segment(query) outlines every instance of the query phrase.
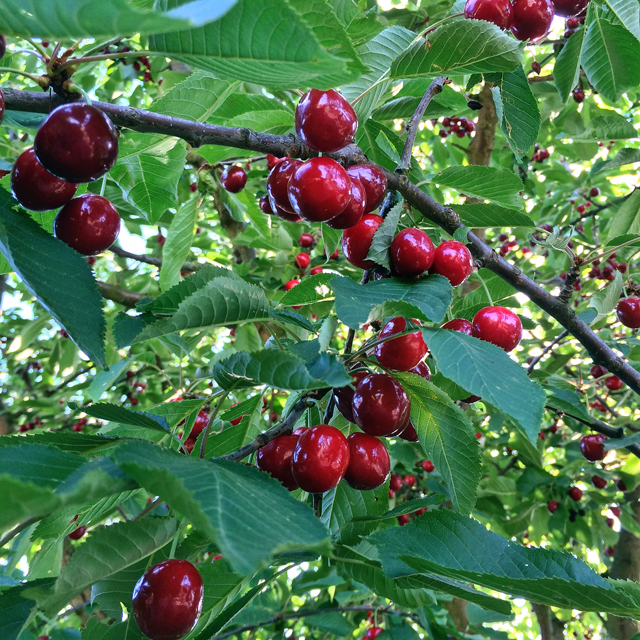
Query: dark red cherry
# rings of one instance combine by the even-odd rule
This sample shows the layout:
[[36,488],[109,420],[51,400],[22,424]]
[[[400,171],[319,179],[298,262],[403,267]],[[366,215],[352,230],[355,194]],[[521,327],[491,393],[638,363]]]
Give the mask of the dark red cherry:
[[209,415],[206,411],[202,410],[198,413],[192,429],[189,435],[189,438],[195,441],[200,434],[205,429],[208,424],[209,420]]
[[293,452],[298,442],[299,435],[280,435],[266,445],[259,449],[257,453],[257,464],[259,469],[268,473],[273,477],[280,481],[290,492],[298,488],[298,484],[293,475],[292,468],[292,464]]
[[349,462],[349,447],[346,437],[337,429],[328,425],[319,425],[309,429],[301,435],[293,451],[292,466],[293,475],[301,488],[310,493],[322,493],[335,487],[345,475]]
[[591,376],[597,379],[605,375],[606,375],[607,371],[608,370],[600,365],[593,365],[590,370]]
[[407,228],[398,233],[391,243],[389,256],[392,274],[399,277],[410,278],[421,276],[431,267],[435,254],[435,248],[430,238],[424,231],[414,228]]
[[171,559],[152,566],[138,581],[133,589],[132,606],[134,618],[141,632],[152,640],[177,640],[188,634],[195,626],[201,613],[204,591],[202,577],[194,565],[185,560]]
[[573,98],[576,103],[581,103],[585,100],[585,95],[583,90],[579,88],[577,88],[573,90],[572,94]]
[[472,336],[491,343],[502,348],[506,351],[511,351],[519,344],[522,338],[522,326],[519,316],[512,311],[504,307],[494,306],[490,306],[482,309],[476,313],[472,322],[473,328]]
[[443,242],[435,248],[433,262],[429,270],[430,274],[438,274],[448,278],[452,286],[458,286],[467,280],[473,269],[473,262],[471,254],[467,247],[463,243],[452,240]]
[[484,20],[496,24],[499,28],[504,29],[510,28],[512,19],[512,9],[511,0],[466,0],[464,11],[465,18],[470,19]]
[[435,467],[433,463],[429,460],[424,460],[421,465],[423,470],[427,473],[431,473],[434,471]]
[[367,214],[355,225],[343,231],[342,242],[342,251],[346,259],[353,265],[364,270],[372,268],[376,264],[372,261],[366,259],[370,248],[373,237],[383,220],[379,215]]
[[[615,483],[619,491],[626,492],[628,489],[626,483],[621,479],[620,479]],[[611,510],[614,515],[619,516],[620,513],[618,508],[618,512],[616,513],[613,508]]]
[[94,255],[107,249],[114,243],[118,236],[120,228],[120,218],[117,211],[110,201],[103,197],[93,194],[85,194],[69,201],[59,212],[54,221],[54,236],[58,238],[83,255]]
[[68,534],[68,537],[72,540],[78,540],[82,538],[86,534],[87,530],[87,526],[83,525],[74,530]]
[[[380,343],[375,347],[375,356],[380,365],[388,369],[399,371],[408,371],[420,363],[428,351],[420,330],[406,335]],[[405,318],[397,317],[386,323],[377,339],[383,339],[406,330],[407,326]]]
[[418,442],[419,438],[414,426],[410,420],[406,428],[397,436],[406,441],[413,442]]
[[616,376],[610,376],[605,380],[605,384],[607,388],[611,391],[617,391],[621,389],[623,385],[622,380]]
[[305,253],[299,253],[296,257],[294,261],[295,266],[299,269],[305,269],[309,266],[310,262],[310,258],[309,254]]
[[268,215],[274,215],[274,211],[271,206],[268,196],[262,196],[259,201],[259,207],[262,212]]
[[34,150],[30,148],[25,151],[18,157],[11,171],[11,187],[13,195],[20,204],[27,209],[35,211],[43,211],[62,207],[74,197],[78,184],[65,181],[58,178],[45,169],[36,158]]
[[347,172],[352,178],[356,178],[361,182],[366,194],[366,199],[365,214],[369,213],[378,207],[381,203],[384,197],[387,187],[387,177],[382,169],[374,165],[353,165],[347,168]]
[[600,195],[600,191],[598,187],[593,187],[590,189],[589,196],[592,198],[594,198]]
[[247,175],[243,168],[238,166],[229,166],[231,167],[226,167],[222,174],[220,179],[222,187],[227,191],[233,193],[241,192],[245,187],[247,180]]
[[545,36],[549,30],[554,14],[554,3],[550,0],[514,0],[512,7],[512,19],[511,30],[515,37],[522,41],[531,40],[535,41]]
[[414,367],[409,370],[409,372],[419,375],[429,381],[431,380],[431,373],[429,368],[426,362],[422,361]]
[[583,493],[581,489],[576,486],[572,486],[569,490],[568,493],[569,497],[573,500],[577,502],[578,501],[582,498]]
[[298,167],[302,165],[301,161],[296,159],[286,158],[277,163],[268,176],[266,185],[268,197],[273,211],[277,213],[277,207],[291,214],[295,214],[288,196],[288,186],[290,178]]
[[606,454],[604,447],[605,436],[601,434],[591,434],[582,437],[580,441],[580,449],[584,457],[591,462],[603,460]]
[[589,0],[554,0],[553,2],[555,14],[561,17],[569,18],[580,14],[585,10],[589,3]]
[[349,103],[341,94],[334,90],[323,91],[316,89],[312,89],[301,97],[295,111],[295,126],[296,132],[306,145],[317,151],[324,152],[330,152],[337,151],[354,141],[358,126],[358,121],[355,112]]
[[279,207],[276,207],[274,214],[279,218],[289,222],[297,223],[302,221],[302,218],[295,213],[291,213]]
[[314,242],[314,236],[308,233],[301,233],[298,243],[299,247],[307,248],[312,246]]
[[335,161],[326,157],[313,158],[298,166],[289,181],[288,193],[290,202],[294,211],[304,219],[313,222],[323,222],[334,218],[345,210],[351,198],[351,180],[343,167]]
[[607,484],[607,480],[599,476],[595,475],[593,475],[591,479],[593,484],[596,488],[603,489],[605,488]]
[[374,489],[386,482],[390,469],[390,461],[388,452],[383,442],[374,436],[363,433],[353,433],[347,439],[349,447],[349,463],[344,478],[347,484],[356,490],[369,490]]
[[619,301],[616,308],[616,313],[618,318],[623,325],[630,328],[640,328],[640,297],[629,297]]
[[294,279],[287,281],[284,285],[284,287],[285,291],[289,291],[294,287],[301,283],[300,282],[300,281],[296,279]]
[[356,424],[366,433],[379,437],[397,435],[405,429],[408,423],[410,415],[410,401],[403,387],[395,379],[385,374],[372,374],[364,378],[357,386],[353,400],[353,413]]
[[0,59],[3,58],[6,52],[6,35],[0,35]]
[[54,175],[64,180],[78,183],[91,182],[101,177],[113,167],[117,159],[118,151],[118,132],[105,113],[93,106],[82,103],[60,105],[52,111],[36,133],[34,144],[35,154],[42,165]]
[[377,626],[373,626],[367,630],[364,636],[363,640],[374,640],[383,632],[383,628]]
[[271,171],[277,164],[285,159],[286,158],[280,158],[275,156],[271,154],[267,154],[266,157],[267,163],[267,167],[268,171]]
[[355,422],[352,405],[355,388],[360,381],[368,375],[368,371],[359,371],[352,374],[353,386],[347,386],[333,389],[333,393],[335,398],[336,406],[345,419],[352,423]]
[[351,198],[347,206],[342,213],[335,217],[326,221],[327,226],[336,229],[346,229],[358,223],[365,213],[366,205],[366,194],[362,183],[356,178],[350,177],[351,185]]
[[468,335],[473,335],[472,331],[473,327],[472,323],[465,319],[457,318],[451,320],[444,324],[441,328],[458,332]]
[[5,111],[5,101],[4,96],[1,90],[0,91],[0,125],[2,122],[4,117]]
[[390,488],[392,491],[396,491],[400,489],[403,485],[403,481],[402,477],[398,474],[391,474],[390,481]]
[[549,501],[547,504],[548,509],[551,514],[552,514],[556,511],[559,506],[560,503],[557,501]]

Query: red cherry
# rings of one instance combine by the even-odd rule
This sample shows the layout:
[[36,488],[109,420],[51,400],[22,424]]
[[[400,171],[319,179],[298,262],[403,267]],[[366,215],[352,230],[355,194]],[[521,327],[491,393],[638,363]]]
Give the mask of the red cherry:
[[404,526],[410,522],[410,520],[409,515],[405,514],[404,514],[397,517],[400,526]]
[[396,491],[400,489],[402,487],[403,481],[402,477],[398,474],[391,474],[390,481],[390,488],[392,491]]
[[297,223],[302,221],[302,218],[295,213],[290,213],[281,208],[276,206],[274,213],[279,218],[289,222]]
[[599,188],[595,187],[593,187],[590,189],[589,196],[592,198],[599,196],[600,192]]
[[[363,640],[373,640],[384,631],[381,627],[374,626],[374,627],[369,628],[366,632],[363,638]],[[408,518],[407,521],[408,523]]]
[[289,291],[294,287],[301,283],[300,282],[300,281],[296,279],[292,279],[285,283],[284,286],[285,291]]
[[389,474],[390,468],[390,461],[388,452],[383,442],[376,437],[363,433],[353,433],[347,439],[349,446],[349,464],[344,478],[346,483],[353,488],[359,490],[370,490],[376,488],[384,483]]
[[580,449],[584,457],[591,462],[603,460],[606,454],[603,443],[607,439],[601,434],[591,434],[582,437],[580,441]]
[[573,98],[576,103],[581,103],[585,100],[585,95],[583,90],[579,88],[577,88],[573,90],[572,94]]
[[277,163],[269,175],[266,182],[267,192],[272,210],[277,213],[277,207],[290,214],[295,214],[288,196],[288,188],[289,180],[298,167],[302,165],[301,160],[286,158]]
[[262,196],[259,201],[259,207],[261,211],[267,215],[274,215],[274,211],[269,200],[268,196]]
[[582,205],[578,205],[576,209],[578,213],[582,214],[585,213],[586,209],[586,207],[585,206],[581,204]]
[[616,308],[616,313],[618,318],[623,325],[630,328],[640,328],[640,297],[629,297],[619,301]]
[[66,204],[75,195],[78,184],[59,179],[44,168],[36,158],[34,150],[30,148],[23,152],[16,161],[11,172],[11,189],[14,196],[24,208],[35,211],[42,211],[59,208]]
[[573,500],[577,502],[578,501],[582,498],[583,493],[581,489],[576,486],[572,486],[569,490],[568,493],[569,497]]
[[605,380],[605,384],[607,388],[611,391],[617,391],[621,389],[623,385],[623,383],[618,377],[614,376],[610,376]]
[[372,268],[376,264],[372,261],[366,259],[370,248],[373,237],[378,228],[384,219],[377,215],[369,214],[363,216],[361,220],[355,225],[343,231],[342,242],[342,251],[347,260],[352,264],[357,267],[364,270]]
[[396,235],[391,244],[389,256],[392,274],[396,276],[408,278],[421,276],[430,268],[434,260],[435,252],[434,245],[430,238],[424,231],[414,228],[406,228]]
[[292,468],[292,464],[293,452],[298,442],[299,435],[280,435],[266,445],[259,449],[257,453],[257,464],[259,469],[268,473],[273,477],[278,480],[290,491],[297,489],[299,485],[293,475]]
[[473,327],[472,323],[467,320],[459,318],[451,320],[444,324],[441,328],[458,332],[468,335],[473,335],[472,332]]
[[597,379],[605,375],[607,372],[606,368],[600,365],[593,365],[590,370],[591,376]]
[[292,465],[293,476],[302,489],[310,493],[322,493],[335,487],[345,475],[349,462],[349,445],[344,435],[337,429],[328,425],[319,425],[307,430],[299,439],[293,452]]
[[302,426],[295,429],[292,433],[292,435],[299,436],[300,436],[308,430],[308,427],[306,427]]
[[346,420],[352,423],[355,422],[352,405],[355,388],[360,381],[368,375],[368,371],[359,371],[352,374],[353,384],[354,389],[350,386],[335,388],[333,391],[336,403],[336,407]]
[[431,379],[431,373],[429,368],[426,362],[422,361],[408,371],[416,374],[421,376],[428,381],[432,380]]
[[606,518],[605,522],[607,526],[611,528],[614,526],[615,522],[616,521],[612,518]]
[[195,627],[201,612],[203,600],[203,583],[202,578],[196,567],[186,560],[171,559],[162,562],[150,568],[137,582],[133,591],[133,612],[136,622],[142,633],[152,640],[176,640],[183,637]]
[[110,201],[103,197],[98,195],[87,193],[71,200],[60,210],[54,221],[54,236],[58,238],[83,255],[94,255],[107,249],[114,243],[118,236],[120,228],[120,217],[117,211]]
[[621,509],[618,507],[611,507],[610,510],[612,514],[616,517],[619,517],[621,514]]
[[87,526],[84,525],[74,530],[68,534],[68,537],[73,540],[78,540],[82,538],[86,534],[87,530]]
[[310,262],[310,258],[309,254],[305,253],[299,253],[296,257],[294,262],[296,267],[300,269],[305,269],[309,266]]
[[548,501],[547,505],[549,512],[553,514],[557,509],[558,508],[560,503],[557,501]]
[[430,473],[434,471],[435,467],[433,463],[429,460],[424,460],[421,465],[423,470],[427,473]]
[[591,479],[593,484],[596,488],[603,489],[605,488],[607,484],[607,480],[599,476],[595,475],[593,475]]
[[580,14],[585,10],[589,3],[589,0],[554,0],[553,5],[554,3],[555,14],[561,17],[569,18]]
[[267,169],[270,171],[279,163],[283,161],[286,158],[278,158],[271,154],[267,154],[266,156],[267,164]]
[[443,242],[435,248],[433,262],[428,272],[441,275],[449,279],[452,286],[458,286],[467,280],[473,269],[473,262],[471,254],[467,247],[463,243],[452,240]]
[[351,185],[351,198],[347,206],[341,214],[325,222],[330,227],[336,229],[345,229],[353,226],[358,223],[365,213],[366,207],[366,194],[362,183],[356,178],[350,177]]
[[321,267],[315,267],[311,269],[310,274],[313,275],[317,275],[323,272],[323,268]]
[[387,177],[382,169],[374,165],[353,165],[347,168],[347,172],[350,177],[358,179],[364,188],[366,197],[365,215],[376,209],[381,203],[384,197],[387,187]]
[[510,0],[466,0],[464,11],[465,18],[489,21],[495,24],[502,29],[507,29],[511,26],[512,16],[512,8]]
[[290,203],[296,213],[306,220],[313,222],[322,222],[334,218],[345,210],[351,199],[351,181],[344,168],[338,162],[326,157],[313,158],[298,166],[289,181],[288,192]]
[[314,242],[314,236],[308,233],[302,233],[300,236],[298,243],[300,247],[307,248],[312,246]]
[[472,323],[473,327],[473,336],[480,339],[491,343],[502,348],[506,351],[511,351],[519,344],[522,338],[522,326],[519,316],[512,311],[504,307],[494,306],[482,308],[475,316]]
[[511,30],[515,37],[521,41],[530,40],[538,40],[545,36],[549,30],[554,14],[554,3],[550,0],[514,0],[512,7],[513,12]]
[[209,415],[206,411],[202,410],[198,413],[194,425],[189,435],[189,438],[195,441],[200,434],[206,427],[209,421]]
[[[379,344],[375,347],[375,356],[380,365],[386,368],[401,371],[408,371],[420,363],[428,351],[420,330]],[[386,323],[379,335],[378,339],[383,339],[406,330],[406,320],[401,317],[396,317]]]
[[413,442],[418,442],[419,438],[414,426],[410,420],[405,429],[397,436],[406,441]]
[[415,476],[411,475],[406,475],[403,480],[410,487],[411,487],[415,486],[416,482],[416,480]]
[[410,401],[404,389],[396,380],[385,374],[371,374],[366,377],[357,385],[353,400],[353,411],[355,422],[365,433],[377,436],[392,436],[402,432],[408,422],[410,414]]
[[247,175],[243,168],[238,166],[231,166],[225,168],[220,178],[222,187],[228,192],[235,193],[241,192],[245,187],[247,180]]
[[330,152],[337,151],[354,141],[358,125],[358,121],[355,112],[349,103],[341,94],[334,90],[323,91],[316,89],[311,89],[300,98],[295,113],[295,126],[296,132],[306,145],[317,151],[324,152]]
[[105,113],[93,106],[82,103],[73,103],[59,106],[52,111],[42,125],[35,136],[34,147],[36,156],[45,169],[61,179],[77,183],[91,182],[101,177],[113,167],[117,159],[118,151],[118,132]]

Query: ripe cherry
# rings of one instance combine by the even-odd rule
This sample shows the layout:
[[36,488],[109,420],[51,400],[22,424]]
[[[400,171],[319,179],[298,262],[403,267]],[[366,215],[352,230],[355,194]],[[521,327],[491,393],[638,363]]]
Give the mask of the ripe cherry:
[[607,527],[613,528],[615,521],[613,518],[606,518],[605,522]]
[[426,460],[422,462],[421,466],[423,470],[427,473],[430,473],[434,471],[435,467],[433,463],[429,460]]
[[432,274],[438,274],[448,278],[452,286],[458,286],[467,280],[473,269],[473,262],[471,254],[467,247],[463,243],[452,240],[443,242],[435,248],[434,259],[429,271]]
[[406,441],[413,442],[418,442],[419,438],[414,426],[410,420],[406,428],[397,436]]
[[312,149],[322,152],[330,152],[337,151],[354,141],[358,125],[357,115],[349,103],[341,94],[334,90],[323,91],[316,89],[311,89],[300,98],[295,113],[295,124],[296,132],[303,142]]
[[300,281],[296,279],[294,279],[287,281],[284,285],[284,287],[285,291],[289,291],[294,287],[301,283],[300,282]]
[[464,11],[465,18],[470,19],[484,20],[496,24],[499,28],[504,29],[510,28],[512,19],[512,6],[510,0],[466,0]]
[[319,425],[307,430],[299,439],[293,451],[292,466],[293,475],[301,488],[310,493],[322,493],[335,487],[345,475],[349,462],[349,445],[344,435],[337,429],[328,425]]
[[324,272],[322,267],[315,267],[310,270],[310,274],[313,275],[317,275]]
[[403,481],[402,477],[398,474],[391,474],[390,481],[390,488],[392,491],[396,491],[400,489],[403,485]]
[[554,3],[555,14],[561,17],[569,18],[580,14],[585,10],[589,3],[589,0],[554,0],[553,5]]
[[619,301],[616,308],[616,313],[618,318],[623,325],[630,328],[640,328],[640,297],[629,297]]
[[353,165],[347,168],[347,172],[350,177],[358,179],[364,188],[366,197],[365,215],[376,209],[381,203],[384,197],[387,187],[387,178],[383,170],[376,166],[372,165]]
[[379,636],[383,631],[384,630],[380,627],[374,626],[367,630],[363,638],[363,640],[373,640]]
[[244,188],[247,181],[247,175],[243,168],[238,166],[231,166],[225,168],[220,178],[222,187],[227,191],[233,193],[240,193]]
[[286,221],[296,223],[302,221],[302,218],[295,213],[290,213],[279,207],[276,207],[274,214],[278,217]]
[[189,435],[189,439],[193,439],[194,443],[197,438],[207,426],[209,421],[209,415],[206,411],[202,410],[198,413],[192,429]]
[[554,3],[550,0],[514,0],[512,7],[512,20],[511,29],[515,37],[521,41],[530,40],[538,40],[547,34],[554,16]]
[[305,269],[309,266],[310,262],[310,258],[309,254],[305,253],[299,253],[296,257],[294,261],[296,267],[300,269]]
[[594,198],[600,195],[600,191],[599,188],[595,187],[593,187],[590,189],[589,196],[592,198]]
[[366,377],[357,385],[353,400],[353,411],[355,422],[365,433],[377,436],[390,436],[400,434],[408,423],[410,415],[410,401],[403,387],[393,378],[385,374],[371,374]]
[[292,464],[293,452],[299,440],[299,435],[280,435],[266,445],[259,449],[257,453],[257,464],[259,469],[268,473],[273,477],[278,480],[290,491],[297,489],[299,485],[293,475],[292,468]]
[[612,514],[616,517],[619,517],[621,514],[621,509],[618,507],[611,507],[610,510]]
[[596,379],[601,377],[605,375],[607,372],[606,368],[600,365],[593,365],[590,370],[590,374]]
[[366,259],[370,248],[373,237],[383,220],[380,216],[371,214],[363,216],[361,220],[355,225],[343,231],[342,244],[342,251],[347,260],[352,264],[357,267],[364,270],[372,268],[376,264],[372,261]]
[[351,198],[346,208],[337,216],[325,222],[328,226],[335,229],[346,229],[353,226],[359,222],[365,212],[366,206],[366,194],[362,183],[356,178],[350,176],[351,186]]
[[576,486],[572,486],[569,490],[568,493],[569,497],[573,500],[577,502],[578,501],[582,498],[583,493],[581,489]]
[[87,531],[87,527],[86,525],[82,525],[68,534],[68,538],[72,540],[77,540],[81,539],[85,535]]
[[314,236],[308,233],[302,233],[299,238],[298,245],[303,248],[307,248],[312,246],[314,242]]
[[428,381],[432,380],[431,379],[431,373],[429,368],[426,362],[422,361],[408,371],[416,374],[421,376]]
[[606,454],[604,447],[605,436],[601,434],[591,434],[582,437],[580,441],[580,449],[584,457],[591,462],[603,460]]
[[[229,421],[232,426],[236,426],[240,424],[241,423],[244,416],[245,415],[242,415],[237,418],[233,419]],[[236,407],[239,403],[233,403],[230,408]],[[208,413],[207,415],[205,411],[200,413],[204,413],[208,421]],[[198,417],[200,417],[200,414],[198,414]]]
[[404,514],[397,517],[398,522],[400,526],[404,526],[410,522],[410,519],[408,514]]
[[607,388],[611,391],[617,391],[621,389],[624,383],[616,376],[610,376],[605,380],[605,384]]
[[558,508],[560,503],[557,501],[548,501],[547,505],[549,512],[553,514],[557,509]]
[[61,179],[77,183],[91,182],[101,177],[113,167],[117,159],[118,151],[118,135],[117,130],[105,113],[93,106],[82,103],[73,103],[59,106],[52,111],[42,125],[35,136],[34,147],[36,156],[45,169]]
[[607,484],[607,480],[597,475],[593,475],[591,479],[593,484],[596,488],[603,489],[605,488]]
[[267,192],[272,210],[277,213],[277,207],[290,214],[295,214],[288,195],[288,185],[290,179],[298,167],[302,165],[301,160],[286,158],[277,163],[269,175],[266,182]]
[[334,218],[345,210],[351,199],[351,180],[343,167],[335,161],[326,157],[313,158],[298,166],[289,181],[288,190],[289,199],[294,211],[304,219],[313,222],[322,222]]
[[114,243],[118,236],[120,228],[120,218],[117,211],[110,201],[101,196],[87,193],[71,200],[60,210],[54,221],[54,236],[58,238],[83,255],[94,255],[107,249]]
[[347,386],[333,389],[333,393],[336,401],[336,406],[345,419],[352,423],[355,422],[352,403],[355,392],[355,388],[360,381],[368,375],[368,371],[359,371],[352,374],[353,384],[353,389],[351,386]]
[[132,609],[135,620],[142,633],[152,640],[178,640],[191,631],[196,624],[201,612],[203,600],[203,583],[202,578],[196,567],[186,560],[171,559],[162,562],[152,567],[139,579],[134,588],[132,598],[133,604]]
[[271,154],[267,154],[266,157],[267,163],[267,167],[268,171],[270,171],[279,163],[285,159],[286,158],[278,158]]
[[73,198],[77,189],[77,184],[59,179],[44,168],[36,158],[34,150],[30,148],[23,152],[16,161],[11,172],[11,189],[14,196],[24,208],[35,211],[43,211],[62,207]]
[[411,475],[406,475],[403,480],[410,487],[411,487],[415,486],[416,482],[416,480],[415,476]]
[[465,319],[460,318],[456,318],[451,320],[444,324],[441,328],[458,332],[468,335],[473,335],[472,331],[473,327],[472,323]]
[[473,336],[480,339],[491,343],[502,348],[506,351],[511,351],[519,344],[522,338],[522,326],[519,316],[512,311],[504,307],[494,306],[484,308],[477,312],[473,319]]
[[274,211],[269,200],[268,196],[262,196],[259,201],[259,207],[261,211],[267,215],[274,215]]
[[[401,371],[407,371],[418,365],[427,353],[427,347],[420,331],[412,333],[380,343],[375,347],[375,356],[380,365],[386,368]],[[407,327],[405,318],[397,317],[386,323],[379,335],[378,339],[384,339],[395,334],[405,331]]]
[[392,274],[399,277],[410,278],[422,276],[430,268],[433,263],[435,255],[435,248],[430,238],[424,231],[414,228],[406,228],[396,235],[391,244],[389,257]]
[[353,488],[359,490],[370,490],[376,488],[384,483],[389,474],[390,468],[390,461],[388,452],[383,442],[376,437],[363,433],[353,433],[347,439],[349,447],[349,463],[344,478],[346,483]]
[[572,94],[573,98],[576,103],[581,103],[585,100],[585,95],[583,90],[579,88],[577,88],[573,90]]

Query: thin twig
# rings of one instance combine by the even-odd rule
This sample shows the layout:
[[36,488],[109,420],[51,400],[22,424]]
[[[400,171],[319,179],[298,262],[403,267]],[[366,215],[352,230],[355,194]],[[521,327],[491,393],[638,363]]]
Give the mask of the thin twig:
[[19,524],[10,531],[2,538],[0,540],[0,547],[4,546],[8,542],[21,532],[32,524],[38,521],[41,518],[33,517],[26,520]]
[[[161,267],[163,262],[161,258],[139,254],[133,254],[117,246],[112,246],[110,249],[114,254],[120,257],[137,261],[143,263],[149,264],[157,267]],[[194,272],[198,270],[201,266],[200,264],[187,262],[181,266],[181,271]]]
[[593,207],[570,222],[564,227],[563,231],[567,230],[568,227],[577,225],[581,221],[587,219],[596,215],[607,208],[620,204],[630,198],[635,191],[635,187],[634,190],[624,196],[610,200],[603,204]]
[[161,497],[157,497],[155,500],[150,503],[140,512],[132,518],[133,521],[137,520],[145,516],[149,513],[153,511],[161,501]]
[[551,352],[556,345],[569,334],[568,330],[564,330],[548,345],[545,347],[539,355],[533,358],[531,362],[527,368],[527,375],[531,374],[531,373],[535,368],[538,363],[550,352]]

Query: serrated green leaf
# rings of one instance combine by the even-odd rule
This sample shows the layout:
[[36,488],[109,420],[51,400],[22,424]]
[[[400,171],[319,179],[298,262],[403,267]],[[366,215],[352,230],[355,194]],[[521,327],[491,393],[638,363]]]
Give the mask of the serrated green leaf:
[[640,162],[640,149],[630,148],[622,148],[611,160],[596,162],[590,172],[594,174],[600,171],[607,171],[621,167],[630,164],[634,164]]
[[323,272],[303,279],[300,283],[285,293],[279,302],[280,306],[294,306],[312,304],[317,302],[329,300],[334,297],[331,288],[327,285],[331,280],[335,278],[335,274]]
[[163,260],[159,275],[159,283],[162,291],[166,291],[181,281],[181,268],[189,255],[191,246],[196,229],[196,223],[198,215],[197,198],[192,198],[181,205],[174,217],[168,230],[166,239],[163,249]]
[[617,237],[629,234],[640,234],[640,191],[636,190],[630,196],[620,207],[616,215],[612,218],[607,237],[607,245],[613,239]]
[[121,406],[107,403],[101,403],[90,405],[79,406],[75,403],[69,403],[70,408],[81,411],[93,417],[103,420],[134,426],[159,430],[166,433],[169,429],[169,425],[164,418],[145,412],[134,411]]
[[470,203],[468,204],[453,204],[449,205],[460,217],[462,223],[471,228],[506,227],[532,227],[536,225],[527,214],[508,208],[502,207],[496,204]]
[[0,636],[5,640],[17,640],[27,623],[31,618],[36,606],[36,601],[24,597],[25,586],[19,585],[11,588],[0,593]]
[[622,140],[638,138],[639,135],[632,123],[621,115],[613,113],[612,115],[604,116],[597,116],[590,121],[584,134],[575,137],[575,139],[618,140]]
[[610,9],[625,27],[630,32],[640,41],[640,5],[636,2],[628,2],[624,0],[604,0],[604,4]]
[[620,297],[624,285],[622,275],[618,270],[615,270],[614,280],[610,282],[607,286],[593,293],[589,301],[589,307],[594,308],[597,314],[591,324],[596,322],[610,314],[616,307],[620,299]]
[[118,380],[130,363],[132,359],[127,359],[110,366],[109,371],[99,371],[93,379],[87,391],[87,395],[91,400],[95,402],[99,401],[104,393]]
[[582,56],[584,40],[586,32],[584,28],[580,28],[568,39],[557,58],[555,64],[553,73],[555,86],[563,102],[567,101],[573,90],[578,84],[580,69],[580,61]]
[[398,223],[403,211],[403,203],[399,202],[390,210],[382,223],[375,232],[368,253],[367,258],[388,269],[390,268],[389,261],[389,249],[395,236]]
[[65,430],[67,431],[47,431],[38,433],[18,434],[8,437],[4,437],[0,438],[0,447],[25,445],[26,444],[36,444],[49,445],[57,448],[63,451],[80,455],[86,455],[115,445],[118,442],[114,439],[98,435],[93,435]]
[[82,631],[82,640],[146,640],[146,636],[144,636],[135,623],[131,615],[126,622],[115,624],[107,624],[100,621],[97,616],[92,616],[88,619],[86,627]]

